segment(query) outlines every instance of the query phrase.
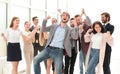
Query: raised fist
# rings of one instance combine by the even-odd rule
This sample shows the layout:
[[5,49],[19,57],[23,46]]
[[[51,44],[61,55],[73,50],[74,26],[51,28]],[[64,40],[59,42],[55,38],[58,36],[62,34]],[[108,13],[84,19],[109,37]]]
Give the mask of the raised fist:
[[46,20],[50,19],[52,17],[48,15],[46,18]]
[[94,30],[90,28],[90,30],[89,28],[87,32],[90,33]]

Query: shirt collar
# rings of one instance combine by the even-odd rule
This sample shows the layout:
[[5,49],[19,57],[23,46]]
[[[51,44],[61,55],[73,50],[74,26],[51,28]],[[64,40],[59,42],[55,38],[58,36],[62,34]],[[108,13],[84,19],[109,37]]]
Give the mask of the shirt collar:
[[61,27],[60,23],[59,26],[59,27],[63,28],[66,28],[67,27],[67,23],[64,27]]
[[109,22],[106,22],[108,23],[104,23],[105,27]]

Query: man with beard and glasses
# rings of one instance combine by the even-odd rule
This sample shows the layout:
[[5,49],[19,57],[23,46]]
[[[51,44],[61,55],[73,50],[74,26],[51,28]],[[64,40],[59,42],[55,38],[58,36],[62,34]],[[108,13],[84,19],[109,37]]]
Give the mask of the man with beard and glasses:
[[[111,53],[112,49],[111,46],[108,45],[108,43],[106,43],[105,57],[104,59],[103,68],[104,74],[111,74],[110,67],[110,63]],[[114,30],[114,26],[109,23],[110,19],[110,14],[106,12],[105,12],[101,14],[101,20],[104,25],[102,26],[104,27],[106,32],[110,32],[111,36]]]
[[46,26],[48,18],[49,20],[50,18],[50,16],[46,17],[47,18],[43,20],[42,27],[42,31],[45,32],[49,32],[49,37],[46,44],[45,49],[34,58],[34,70],[35,74],[41,74],[41,70],[40,63],[41,62],[49,58],[51,58],[55,64],[55,66],[57,74],[62,74],[62,68],[63,58],[64,48],[65,50],[69,57],[70,56],[71,58],[71,39],[77,39],[78,37],[78,28],[76,27],[73,29],[72,29],[67,25],[67,21],[68,22],[70,17],[69,13],[65,12],[64,11],[61,15],[61,21],[59,25],[54,25]]

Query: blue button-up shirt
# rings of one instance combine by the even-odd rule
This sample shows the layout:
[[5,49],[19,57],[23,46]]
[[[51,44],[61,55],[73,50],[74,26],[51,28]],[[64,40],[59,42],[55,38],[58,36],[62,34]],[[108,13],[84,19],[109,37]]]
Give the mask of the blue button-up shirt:
[[65,34],[65,27],[58,26],[56,30],[52,40],[50,44],[50,46],[52,46],[62,48],[64,49],[64,45],[62,44],[64,44]]

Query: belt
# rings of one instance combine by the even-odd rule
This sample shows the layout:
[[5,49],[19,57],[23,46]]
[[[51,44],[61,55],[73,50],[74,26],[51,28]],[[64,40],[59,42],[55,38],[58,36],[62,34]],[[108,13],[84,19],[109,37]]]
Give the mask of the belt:
[[61,48],[48,45],[49,48],[54,49],[63,49]]

